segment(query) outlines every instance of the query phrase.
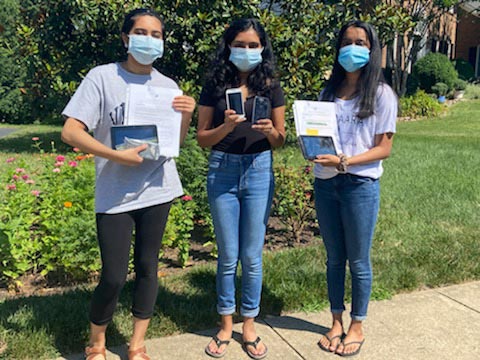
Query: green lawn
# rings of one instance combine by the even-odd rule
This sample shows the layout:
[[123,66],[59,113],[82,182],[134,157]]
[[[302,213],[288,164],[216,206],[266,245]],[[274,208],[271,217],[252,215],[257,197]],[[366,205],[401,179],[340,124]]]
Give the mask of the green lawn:
[[[421,288],[461,282],[480,278],[480,248],[478,244],[478,228],[480,221],[480,100],[456,104],[445,117],[398,124],[393,153],[385,163],[385,173],[381,180],[382,192],[381,210],[373,247],[374,277],[373,299],[385,299],[396,293]],[[88,323],[87,314],[92,288],[86,287],[60,295],[24,298],[0,301],[0,350],[6,346],[0,359],[52,358],[62,354],[81,351],[87,338]],[[309,247],[265,254],[264,269],[264,288],[262,300],[262,315],[297,310],[320,310],[327,306],[325,264],[325,253],[319,241],[318,245]],[[197,267],[181,275],[166,277],[160,280],[156,311],[148,336],[155,337],[213,327],[218,319],[215,313],[215,269],[213,265]],[[126,342],[130,333],[129,315],[131,284],[124,290],[113,324],[109,327],[108,346]],[[25,152],[30,148],[32,133],[26,128],[16,135],[25,137]],[[0,152],[11,152],[5,144],[10,139],[0,140]],[[281,152],[290,156],[299,150],[286,149]],[[52,128],[49,132],[59,131]]]

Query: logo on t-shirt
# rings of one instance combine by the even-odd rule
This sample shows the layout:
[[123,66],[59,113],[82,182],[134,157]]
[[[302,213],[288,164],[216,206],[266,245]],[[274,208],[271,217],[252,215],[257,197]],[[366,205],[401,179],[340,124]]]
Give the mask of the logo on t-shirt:
[[125,114],[125,103],[123,103],[116,107],[109,113],[111,121],[112,121],[112,125],[122,125],[124,124]]

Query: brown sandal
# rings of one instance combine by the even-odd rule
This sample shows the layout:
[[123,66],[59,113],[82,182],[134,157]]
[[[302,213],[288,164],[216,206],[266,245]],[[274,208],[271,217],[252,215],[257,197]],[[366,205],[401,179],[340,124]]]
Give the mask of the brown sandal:
[[94,359],[95,356],[102,355],[105,360],[106,360],[106,351],[105,347],[99,347],[91,346],[87,346],[85,349],[85,360],[90,360]]
[[135,350],[128,350],[128,360],[132,360],[136,357],[135,356],[141,357],[139,358],[146,360],[151,360],[151,358],[147,355],[145,346]]

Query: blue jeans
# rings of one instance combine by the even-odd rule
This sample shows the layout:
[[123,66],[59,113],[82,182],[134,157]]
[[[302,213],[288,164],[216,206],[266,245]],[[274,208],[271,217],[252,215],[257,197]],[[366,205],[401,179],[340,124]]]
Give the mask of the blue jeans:
[[217,291],[217,310],[220,315],[230,315],[234,313],[236,308],[235,299],[235,282],[237,266],[240,260],[242,266],[241,301],[240,314],[245,317],[256,317],[259,311],[262,283],[262,252],[269,213],[273,196],[274,182],[271,151],[266,151],[254,154],[233,154],[212,150],[209,161],[209,170],[207,178],[207,193],[214,226],[218,250],[217,275],[216,283]]
[[327,252],[327,278],[329,299],[332,313],[342,313],[345,309],[344,302],[346,263],[348,259],[352,282],[352,309],[350,314],[352,319],[361,321],[366,318],[372,283],[372,270],[370,258],[371,245],[379,207],[379,198],[380,188],[378,179],[374,179],[348,174],[341,174],[329,179],[324,180],[316,178],[314,183],[315,197],[315,204],[320,230]]

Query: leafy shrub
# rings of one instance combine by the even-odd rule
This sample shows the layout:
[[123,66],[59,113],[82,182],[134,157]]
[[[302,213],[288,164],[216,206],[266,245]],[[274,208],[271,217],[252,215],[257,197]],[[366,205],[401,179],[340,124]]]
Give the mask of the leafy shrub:
[[431,92],[434,85],[440,82],[446,84],[449,90],[453,88],[455,80],[458,78],[458,75],[452,63],[451,63],[446,55],[438,53],[429,53],[414,64],[412,75],[416,80],[420,89],[424,90],[427,92]]
[[455,69],[458,73],[459,78],[463,80],[468,81],[472,80],[475,76],[474,68],[473,67],[469,62],[462,59],[457,59],[453,61]]
[[467,81],[463,80],[459,78],[454,83],[454,89],[457,91],[461,91],[465,90],[468,84]]
[[422,90],[419,90],[413,95],[400,98],[400,115],[404,117],[410,117],[414,118],[421,117],[432,117],[437,116],[441,113],[442,107],[438,102]]
[[183,267],[185,266],[188,260],[189,254],[191,233],[192,233],[194,226],[194,215],[195,203],[190,195],[184,195],[181,199],[177,199],[171,207],[167,224],[162,241],[162,246],[166,246],[172,248],[177,248],[179,252],[177,257],[179,264]]
[[447,84],[440,82],[439,82],[432,86],[432,91],[439,96],[445,96],[447,93],[449,89]]
[[[2,172],[2,181],[4,185],[0,191],[0,257],[2,261],[2,269],[0,273],[0,280],[10,282],[27,273],[37,273],[46,275],[52,272],[59,274],[68,274],[69,279],[83,279],[100,268],[100,264],[95,236],[95,224],[92,193],[94,178],[94,167],[91,157],[71,152],[68,156],[42,153],[33,155],[32,159],[8,158]],[[35,145],[39,146],[38,138]]]
[[313,185],[313,178],[310,173],[311,171],[311,166],[294,167],[284,164],[274,165],[275,181],[275,194],[272,207],[274,215],[278,216],[283,223],[287,226],[292,235],[293,241],[298,242],[301,240],[301,234],[304,229],[314,218]]
[[470,84],[466,86],[464,97],[466,99],[480,99],[480,85],[476,84]]

